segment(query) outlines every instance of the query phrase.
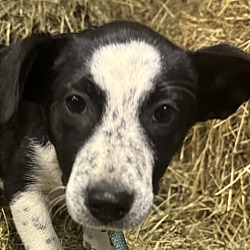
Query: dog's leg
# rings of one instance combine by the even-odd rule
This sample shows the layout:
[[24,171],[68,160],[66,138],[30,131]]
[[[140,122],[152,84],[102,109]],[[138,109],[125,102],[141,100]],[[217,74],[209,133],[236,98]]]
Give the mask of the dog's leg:
[[53,228],[49,212],[47,207],[45,198],[43,194],[39,192],[31,191],[23,191],[25,192],[18,193],[11,203],[10,206],[14,222],[16,226],[18,232],[25,246],[25,250],[61,250],[62,248],[59,240]]

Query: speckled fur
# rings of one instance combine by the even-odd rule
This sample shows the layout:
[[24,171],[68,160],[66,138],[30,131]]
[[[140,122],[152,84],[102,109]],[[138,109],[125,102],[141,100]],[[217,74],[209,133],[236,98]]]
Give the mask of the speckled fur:
[[27,190],[27,191],[17,194],[17,195],[10,205],[11,210],[15,225],[24,244],[26,249],[33,250],[61,250],[62,248],[59,240],[53,228],[50,215],[48,209],[46,198],[43,193],[32,191]]
[[30,168],[32,173],[27,173],[27,178],[31,179],[32,183],[25,191],[17,193],[10,205],[11,210],[16,227],[22,239],[25,244],[25,248],[31,250],[35,249],[44,250],[58,250],[62,249],[60,242],[53,228],[51,217],[48,206],[49,198],[48,194],[54,189],[62,185],[60,177],[61,177],[61,171],[56,156],[54,147],[49,143],[44,147],[32,140],[30,142],[30,148],[33,152],[30,156],[31,160],[30,164],[34,167]]
[[135,195],[135,200],[130,211],[122,220],[114,222],[108,226],[118,229],[126,228],[135,226],[147,216],[152,205],[153,201],[152,176],[153,170],[154,152],[153,148],[149,145],[139,120],[139,114],[140,106],[142,102],[153,88],[153,83],[154,79],[160,71],[161,65],[161,59],[157,50],[152,46],[140,41],[133,41],[126,44],[111,44],[100,48],[94,53],[92,58],[89,63],[90,71],[96,83],[107,95],[107,103],[106,110],[101,123],[87,143],[78,152],[73,168],[67,188],[66,195],[67,203],[69,212],[73,219],[81,224],[87,224],[92,226],[101,227],[101,225],[89,212],[85,206],[84,194],[89,185],[95,186],[102,182],[110,183],[114,189],[124,190]]

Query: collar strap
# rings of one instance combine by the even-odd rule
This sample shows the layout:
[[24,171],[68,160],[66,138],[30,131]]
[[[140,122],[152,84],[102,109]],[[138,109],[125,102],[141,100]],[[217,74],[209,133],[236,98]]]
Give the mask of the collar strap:
[[114,250],[128,250],[128,248],[124,235],[122,231],[109,231],[108,234],[111,242],[113,246]]

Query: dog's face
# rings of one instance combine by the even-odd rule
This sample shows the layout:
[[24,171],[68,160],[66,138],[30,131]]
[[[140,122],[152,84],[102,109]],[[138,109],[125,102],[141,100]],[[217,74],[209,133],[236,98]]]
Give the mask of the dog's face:
[[[185,69],[191,64],[185,53],[173,47],[164,39],[146,30],[151,39],[142,36],[140,41],[134,38],[133,32],[115,35],[111,41],[106,40],[114,30],[108,30],[104,37],[96,37],[94,42],[81,46],[83,38],[76,38],[72,45],[76,47],[76,51],[61,58],[59,64],[55,65],[58,75],[54,80],[59,85],[53,92],[49,107],[50,111],[49,122],[50,137],[57,150],[58,158],[63,171],[63,178],[67,187],[66,196],[68,208],[71,215],[77,223],[99,226],[105,224],[109,227],[114,228],[133,227],[143,220],[148,213],[153,203],[153,186],[157,190],[159,180],[176,149],[180,144],[189,127],[193,123],[196,105],[196,87],[190,82],[194,82],[193,73]],[[111,205],[115,211],[113,215],[105,213],[103,206],[110,210],[109,204],[103,205],[101,201],[91,200],[96,191],[96,196],[103,196],[103,200],[111,200]],[[123,199],[119,205],[113,204],[122,193]],[[152,44],[153,38],[156,45]],[[71,65],[76,65],[72,70]],[[127,39],[128,34],[131,40]],[[175,68],[177,63],[179,67]]]
[[[221,56],[217,55],[218,47],[206,49],[193,53],[182,50],[151,30],[141,25],[132,23],[115,23],[78,34],[61,36],[56,39],[44,38],[45,42],[40,42],[39,38],[30,44],[36,48],[35,55],[25,54],[23,61],[28,65],[22,74],[23,98],[40,104],[42,110],[48,135],[57,152],[57,157],[63,174],[62,179],[66,187],[66,198],[68,210],[73,219],[80,224],[103,228],[121,229],[135,227],[147,216],[153,203],[153,195],[158,189],[158,183],[177,148],[180,146],[189,128],[197,121],[212,118],[224,118],[236,110],[241,103],[249,98],[249,90],[247,70],[250,64],[246,55],[230,47],[221,46]],[[223,68],[222,75],[218,75],[218,67],[222,60],[228,63],[227,78]],[[242,83],[237,90],[237,95],[233,95],[236,76],[242,77]],[[244,61],[243,65],[235,74],[231,74],[235,62]],[[229,93],[221,104],[221,98],[225,89]],[[7,121],[10,116],[6,110],[4,115]],[[229,57],[232,62],[228,64]]]

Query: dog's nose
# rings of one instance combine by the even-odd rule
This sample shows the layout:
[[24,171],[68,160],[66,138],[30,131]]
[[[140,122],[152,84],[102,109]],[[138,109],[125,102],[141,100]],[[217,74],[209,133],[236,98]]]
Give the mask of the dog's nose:
[[123,191],[112,190],[111,187],[105,187],[103,186],[92,188],[87,191],[87,198],[85,203],[88,209],[92,215],[100,221],[106,224],[115,221],[120,220],[125,217],[125,216],[130,210],[134,199],[134,195],[127,192]]

